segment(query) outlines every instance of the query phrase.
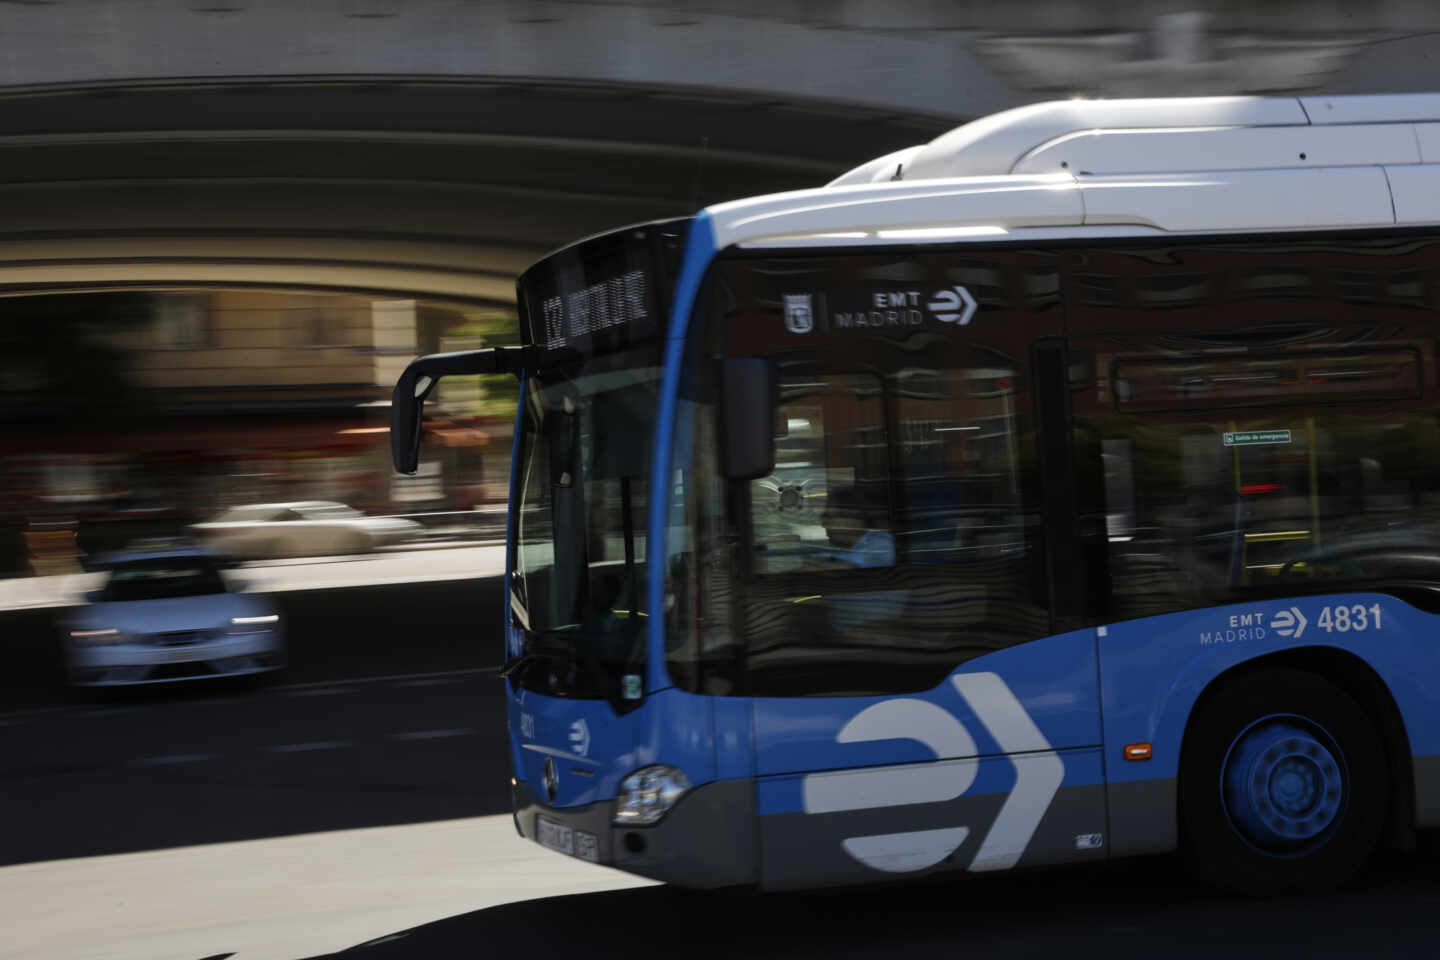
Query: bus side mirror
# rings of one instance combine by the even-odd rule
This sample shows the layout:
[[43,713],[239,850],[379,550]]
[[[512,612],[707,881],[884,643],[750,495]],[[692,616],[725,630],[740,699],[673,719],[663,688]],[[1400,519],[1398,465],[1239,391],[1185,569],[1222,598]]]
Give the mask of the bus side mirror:
[[742,357],[722,360],[720,381],[722,410],[720,427],[721,465],[724,474],[728,479],[747,480],[763,478],[773,472],[775,463],[774,429],[778,404],[778,371],[774,361],[766,358]]
[[392,396],[390,423],[392,461],[397,472],[408,475],[417,472],[424,403],[443,376],[490,374],[507,372],[519,375],[527,365],[530,348],[503,347],[425,356],[411,362],[399,378]]

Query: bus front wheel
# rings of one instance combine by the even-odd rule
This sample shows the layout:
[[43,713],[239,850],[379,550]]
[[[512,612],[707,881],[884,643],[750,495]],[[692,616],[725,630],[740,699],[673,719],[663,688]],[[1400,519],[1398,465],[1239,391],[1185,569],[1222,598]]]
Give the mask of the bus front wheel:
[[1384,751],[1373,721],[1348,693],[1318,675],[1293,669],[1265,669],[1228,682],[1193,715],[1181,762],[1179,792],[1181,824],[1188,862],[1201,878],[1222,888],[1255,897],[1334,889],[1360,869],[1376,849],[1387,808],[1389,783]]

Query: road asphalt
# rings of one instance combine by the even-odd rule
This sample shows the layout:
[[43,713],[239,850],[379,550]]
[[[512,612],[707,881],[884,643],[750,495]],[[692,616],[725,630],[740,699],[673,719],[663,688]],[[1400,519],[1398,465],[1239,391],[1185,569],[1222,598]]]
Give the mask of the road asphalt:
[[[9,960],[279,958],[335,956],[357,960],[409,960],[512,955],[650,958],[685,956],[869,957],[1044,956],[1060,953],[1114,957],[1435,956],[1440,863],[1433,854],[1382,863],[1349,889],[1324,897],[1257,902],[1233,899],[1193,884],[1171,859],[800,895],[696,894],[664,887],[545,851],[516,836],[511,820],[498,641],[500,582],[495,578],[283,593],[293,652],[292,670],[267,684],[216,682],[107,696],[73,695],[38,675],[7,673],[0,725],[0,955]],[[42,651],[49,640],[44,610],[0,618],[0,636],[10,651]]]

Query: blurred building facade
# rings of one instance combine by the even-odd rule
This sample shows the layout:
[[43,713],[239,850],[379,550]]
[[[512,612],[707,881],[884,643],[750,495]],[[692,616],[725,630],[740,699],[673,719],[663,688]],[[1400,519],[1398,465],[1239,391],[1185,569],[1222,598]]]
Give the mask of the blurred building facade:
[[[340,501],[368,513],[441,515],[473,510],[504,497],[512,398],[492,398],[476,378],[459,378],[439,401],[422,470],[415,478],[395,476],[389,466],[388,399],[397,373],[417,352],[484,340],[486,334],[514,329],[510,315],[413,300],[379,300],[346,294],[224,289],[7,299],[0,306],[12,340],[0,402],[5,424],[0,450],[0,516],[5,573],[62,572],[66,555],[117,548],[139,536],[181,535],[185,527],[242,504],[304,500]],[[46,319],[66,329],[60,351],[35,348],[14,334]],[[67,377],[75,356],[109,371],[105,377]]]
[[106,548],[135,533],[175,531],[230,504],[313,496],[383,513],[451,513],[497,502],[505,486],[514,383],[445,382],[417,478],[393,480],[385,461],[384,404],[398,369],[415,353],[504,342],[513,336],[513,277],[550,248],[629,222],[685,215],[710,202],[821,184],[853,166],[997,110],[1053,97],[1396,92],[1440,89],[1440,8],[1417,0],[1360,5],[1323,0],[1121,0],[1101,5],[1078,0],[507,0],[42,0],[0,5],[0,162],[5,212],[0,237],[0,573],[40,571],[25,540]]

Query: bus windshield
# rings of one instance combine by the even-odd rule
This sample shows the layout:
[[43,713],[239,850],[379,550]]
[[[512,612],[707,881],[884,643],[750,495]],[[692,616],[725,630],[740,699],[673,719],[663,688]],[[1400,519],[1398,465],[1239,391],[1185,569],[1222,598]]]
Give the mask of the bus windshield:
[[661,376],[658,346],[605,357],[591,357],[564,369],[538,374],[527,381],[521,425],[514,566],[512,576],[512,609],[531,639],[529,652],[573,664],[571,695],[583,695],[585,665],[606,682],[620,668],[643,661],[642,623],[650,451]]
[[518,683],[558,696],[615,698],[644,660],[646,520],[648,516],[650,460],[662,373],[661,352],[670,268],[677,256],[684,221],[636,226],[582,242],[539,262],[521,277],[522,338],[537,349],[538,367],[527,374],[519,421],[510,607],[525,639],[513,676]]

